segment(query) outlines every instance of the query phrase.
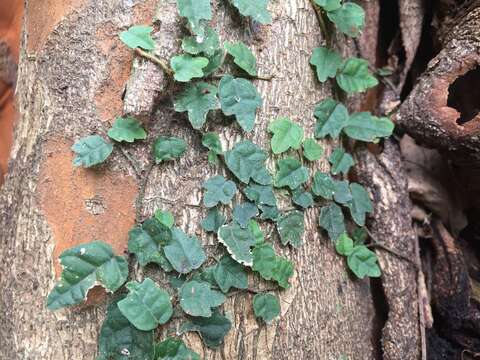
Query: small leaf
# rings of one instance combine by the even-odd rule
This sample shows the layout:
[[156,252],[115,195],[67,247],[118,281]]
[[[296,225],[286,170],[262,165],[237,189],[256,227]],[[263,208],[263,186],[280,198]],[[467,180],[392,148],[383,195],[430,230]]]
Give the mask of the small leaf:
[[354,38],[360,35],[360,34],[363,29],[365,21],[365,13],[362,7],[352,2],[346,2],[339,8],[331,11],[327,11],[327,17],[335,24],[339,31],[349,36]]
[[249,221],[248,228],[251,232],[252,233],[255,240],[255,243],[258,244],[262,243],[265,241],[263,232],[262,231],[259,224],[254,220],[253,219]]
[[352,200],[352,194],[351,194],[348,181],[335,181],[335,183],[334,199],[337,203],[341,204],[345,204],[350,201]]
[[132,117],[120,118],[122,117],[117,117],[113,125],[108,132],[108,136],[112,139],[119,142],[125,141],[131,143],[135,140],[141,140],[146,139],[147,135],[146,131],[142,127],[139,121]]
[[365,226],[365,221],[366,213],[372,213],[374,209],[368,193],[364,187],[356,183],[350,184],[350,189],[352,196],[352,198],[346,205],[350,210],[353,220],[360,226]]
[[374,86],[378,85],[378,80],[368,71],[368,60],[357,58],[349,58],[344,63],[342,67],[337,74],[336,80],[341,89],[348,93],[362,92]]
[[126,31],[121,32],[119,36],[122,42],[130,48],[133,49],[137,48],[141,48],[145,50],[154,50],[155,44],[150,34],[153,30],[153,27],[149,26],[141,25],[133,25]]
[[391,136],[394,128],[394,123],[385,117],[380,118],[372,116],[370,112],[360,112],[354,114],[349,118],[345,127],[343,130],[347,136],[353,139],[369,142],[374,142],[379,138]]
[[169,228],[171,228],[173,226],[174,222],[174,218],[172,212],[168,211],[164,211],[164,210],[159,209],[155,211],[155,218],[163,225]]
[[304,213],[295,210],[281,216],[277,223],[277,230],[280,236],[281,243],[285,245],[289,244],[296,248],[297,248],[301,245],[303,241],[304,227]]
[[254,204],[249,202],[245,202],[245,203],[238,204],[234,206],[232,216],[233,214],[233,219],[241,226],[239,227],[245,228],[247,227],[250,220],[252,218],[258,215],[258,208]]
[[252,76],[256,76],[257,74],[256,62],[256,58],[248,47],[242,42],[238,42],[234,43],[230,42],[225,42],[224,47],[227,53],[231,55],[234,59],[234,63],[242,69]]
[[80,245],[66,250],[60,255],[60,262],[63,268],[60,281],[58,282],[50,293],[47,300],[47,308],[51,310],[56,310],[64,307],[81,303],[85,298],[88,292],[94,285],[99,284],[105,287],[108,291],[113,292],[119,289],[127,279],[128,273],[128,264],[124,257],[120,256],[115,256],[111,246],[101,241],[95,241]]
[[206,259],[205,254],[198,240],[195,236],[189,237],[183,231],[175,227],[172,230],[172,238],[169,244],[164,247],[165,255],[173,267],[177,272],[185,274],[195,269],[199,268]]
[[271,185],[261,185],[252,183],[243,190],[245,194],[248,199],[254,202],[258,205],[262,204],[272,206],[276,206],[277,201]]
[[314,48],[312,55],[310,59],[310,64],[316,66],[316,72],[318,80],[323,83],[329,78],[334,78],[338,70],[342,64],[342,59],[340,55],[336,52],[324,47]]
[[208,65],[209,61],[206,57],[193,57],[189,55],[180,55],[172,57],[170,64],[174,72],[174,80],[181,82],[188,82],[195,78],[199,78],[204,76],[204,72],[201,70]]
[[160,343],[155,345],[155,360],[200,360],[200,356],[185,345],[181,339],[177,339],[172,337],[169,337]]
[[222,344],[225,336],[231,328],[231,321],[216,310],[214,310],[213,314],[210,318],[200,317],[194,317],[190,319],[190,321],[183,324],[180,329],[180,334],[189,331],[198,331],[207,347],[216,348]]
[[92,135],[80,139],[75,142],[71,149],[77,154],[73,161],[73,166],[79,166],[90,167],[99,164],[103,162],[109,157],[113,150],[113,145],[107,142],[101,137],[97,135]]
[[314,0],[314,2],[326,11],[331,11],[339,9],[341,6],[341,1],[339,0]]
[[134,281],[128,282],[126,286],[130,293],[122,300],[118,302],[118,307],[121,312],[137,329],[146,331],[155,329],[159,324],[164,324],[172,317],[173,310],[169,295],[165,290],[161,289],[148,277],[141,283]]
[[376,70],[378,71],[376,72],[379,76],[386,77],[392,75],[394,72],[395,71],[391,68],[387,67],[383,67]]
[[239,263],[247,266],[251,266],[253,261],[253,257],[250,249],[256,244],[256,240],[252,232],[247,228],[243,230],[237,222],[233,222],[219,228],[218,235],[218,241],[224,244],[227,250],[233,259]]
[[208,56],[214,55],[216,51],[220,48],[220,42],[218,34],[210,27],[206,27],[205,32],[203,37],[199,36],[195,36],[185,37],[182,41],[182,48],[185,52],[193,55],[197,55],[202,53]]
[[216,154],[219,155],[223,154],[223,151],[221,142],[218,134],[214,132],[206,132],[202,137],[202,145]]
[[233,181],[227,180],[221,175],[218,175],[211,178],[204,182],[202,186],[206,191],[203,198],[203,202],[205,206],[209,208],[215,206],[220,202],[225,205],[229,204],[237,191],[237,187]]
[[324,152],[323,148],[319,145],[318,144],[315,139],[310,138],[303,141],[303,154],[306,159],[310,161],[315,161],[320,159]]
[[331,165],[331,172],[334,176],[340,173],[347,174],[351,166],[355,165],[355,162],[351,155],[347,153],[341,148],[336,148],[332,153],[328,159]]
[[272,183],[272,179],[270,174],[267,171],[264,164],[267,157],[267,153],[247,139],[236,144],[233,149],[225,153],[225,161],[228,168],[241,182],[248,184],[251,179],[262,185],[268,185]]
[[272,320],[280,315],[280,303],[278,297],[272,294],[265,293],[256,294],[253,298],[253,306],[254,312],[256,317],[260,317],[264,321],[269,324]]
[[206,231],[209,232],[214,232],[216,233],[221,226],[225,224],[226,219],[219,211],[216,207],[212,207],[214,208],[209,209],[207,216],[201,223],[202,228]]
[[[155,263],[162,267],[163,271],[171,271],[172,267],[166,258],[162,247],[159,240],[148,231],[145,228],[136,226],[131,230],[129,232],[128,251],[136,255],[138,261],[141,266],[145,266],[151,263]],[[169,231],[169,229],[165,227],[165,230]],[[162,223],[158,226],[164,226]]]
[[281,287],[286,288],[290,287],[288,280],[293,274],[293,264],[286,259],[275,255],[273,248],[269,243],[265,243],[255,245],[253,252],[253,264],[252,269],[257,272],[266,280],[272,280],[277,282]]
[[281,187],[288,186],[292,191],[308,180],[309,172],[307,168],[303,166],[298,160],[292,157],[288,157],[284,159],[280,159],[277,163],[277,171],[274,182],[274,187]]
[[317,120],[314,131],[316,138],[323,138],[328,135],[334,138],[338,138],[341,132],[348,120],[348,111],[343,104],[337,104],[334,100],[329,98],[319,103],[315,109],[314,114]]
[[276,205],[275,206],[271,206],[259,204],[259,208],[262,212],[261,216],[259,217],[263,220],[268,220],[277,221],[280,215],[279,211]]
[[271,146],[273,154],[279,154],[286,151],[291,148],[298,150],[300,147],[303,139],[304,133],[303,128],[293,122],[287,118],[278,118],[270,123],[268,127],[269,132],[273,133],[273,136],[271,140]]
[[345,226],[344,220],[344,216],[340,207],[336,203],[332,203],[328,205],[321,208],[319,219],[319,225],[327,231],[329,236],[332,241],[336,241],[340,235],[346,231]]
[[323,197],[324,199],[331,200],[333,197],[335,190],[335,183],[329,174],[317,171],[313,177],[312,190],[315,195]]
[[262,103],[261,97],[257,90],[250,81],[242,78],[235,78],[229,75],[224,75],[219,84],[219,95],[222,111],[226,116],[235,115],[236,120],[244,131],[249,132],[253,130],[256,114],[256,110],[261,107]]
[[184,92],[181,93],[174,103],[175,111],[180,112],[188,111],[188,117],[191,124],[194,129],[200,129],[206,121],[207,115],[210,110],[220,109],[220,105],[216,96],[217,94],[217,88],[214,86],[204,82],[200,82],[193,84],[188,84]]
[[232,0],[232,3],[238,10],[243,16],[250,16],[254,20],[262,24],[269,24],[272,22],[272,18],[267,8],[268,0]]
[[203,36],[205,31],[203,24],[200,22],[203,20],[212,20],[212,12],[211,7],[210,0],[177,0],[177,5],[180,15],[187,18],[190,27],[193,33],[198,35]]
[[212,314],[211,308],[213,308],[223,304],[226,299],[224,295],[217,291],[211,289],[209,283],[206,282],[190,281],[183,284],[179,291],[180,303],[181,308],[189,315],[194,316],[210,317]]
[[292,199],[293,203],[305,209],[312,206],[313,204],[313,197],[311,193],[307,191],[305,191],[300,187],[298,187],[298,188],[292,191]]
[[153,152],[156,164],[158,164],[163,161],[175,160],[183,156],[186,150],[187,146],[186,142],[182,138],[159,136],[155,141],[153,147]]
[[345,233],[344,233],[339,236],[335,243],[335,248],[338,254],[345,256],[349,255],[353,252],[354,246],[353,240]]
[[353,230],[352,235],[352,239],[354,240],[355,244],[355,245],[364,244],[365,242],[368,237],[368,233],[364,227],[357,227]]
[[360,246],[355,246],[352,252],[347,258],[347,263],[349,267],[352,271],[359,279],[363,279],[365,276],[372,277],[381,277],[381,271],[379,266],[377,262],[378,260],[376,254],[363,245],[358,245]]
[[223,293],[227,293],[230,289],[230,288],[245,289],[248,287],[248,276],[243,266],[236,262],[229,255],[224,255],[216,265],[213,273],[215,281],[218,285]]
[[207,66],[203,69],[204,75],[204,76],[208,76],[215,72],[216,71],[222,66],[224,59],[224,53],[223,49],[218,49],[220,50],[215,51],[213,55],[207,56],[206,56],[208,60],[209,61]]

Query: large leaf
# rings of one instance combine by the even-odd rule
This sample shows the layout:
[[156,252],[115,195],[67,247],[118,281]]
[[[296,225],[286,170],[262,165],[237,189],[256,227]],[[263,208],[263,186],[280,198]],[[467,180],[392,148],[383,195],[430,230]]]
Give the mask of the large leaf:
[[111,246],[101,241],[95,241],[88,243],[79,245],[64,251],[60,256],[60,262],[63,269],[60,280],[49,294],[47,301],[47,307],[51,310],[59,309],[64,307],[81,303],[85,298],[88,292],[94,285],[99,284],[105,287],[108,291],[113,292],[119,289],[127,279],[128,273],[128,264],[124,257],[120,256],[115,256]]
[[284,159],[280,159],[277,163],[277,171],[274,182],[275,187],[282,187],[286,186],[293,190],[297,188],[308,180],[309,172],[307,168],[303,166],[298,159],[292,157],[288,157]]
[[[141,266],[145,266],[150,263],[155,263],[161,266],[164,271],[171,271],[172,267],[166,258],[162,247],[160,241],[157,240],[155,236],[152,236],[150,232],[141,227],[137,226],[130,230],[129,232],[128,251],[136,255],[138,261]],[[165,225],[159,224],[160,227]],[[165,227],[166,231],[170,230]]]
[[216,348],[222,344],[225,336],[231,328],[231,321],[216,310],[215,310],[210,318],[200,317],[193,317],[187,322],[183,324],[180,329],[180,333],[191,331],[197,331],[200,335],[207,346],[212,348]]
[[224,75],[219,84],[219,95],[222,111],[226,116],[234,115],[241,128],[245,131],[248,132],[252,131],[254,126],[256,114],[256,110],[261,107],[262,103],[261,97],[254,85],[248,80],[241,78],[235,78],[229,75]]
[[363,245],[358,245],[360,246],[356,246],[347,258],[347,263],[349,267],[352,271],[358,278],[362,279],[366,276],[371,277],[381,277],[381,271],[379,266],[377,262],[378,260],[376,254]]
[[332,153],[328,159],[331,165],[331,172],[334,176],[340,173],[347,174],[352,166],[355,165],[355,162],[351,155],[347,153],[341,148],[336,148]]
[[226,218],[219,211],[216,207],[209,209],[207,216],[201,223],[202,228],[206,231],[209,232],[214,232],[216,233],[221,226],[225,224]]
[[370,112],[359,112],[350,116],[344,129],[343,130],[347,136],[354,139],[369,142],[373,142],[382,137],[388,137],[392,134],[394,127],[393,121],[385,117],[380,118],[372,116]]
[[79,166],[90,167],[99,164],[103,162],[109,157],[113,150],[113,145],[105,141],[101,136],[95,135],[91,135],[80,139],[75,142],[71,149],[77,154],[73,161],[73,166]]
[[265,185],[271,184],[272,180],[271,176],[267,171],[265,167],[265,161],[267,157],[267,153],[249,140],[245,140],[236,144],[233,149],[225,153],[225,162],[230,171],[243,183],[248,184],[251,179],[260,184]]
[[205,206],[209,208],[216,206],[219,202],[225,205],[229,204],[237,191],[237,187],[233,181],[227,180],[221,175],[217,175],[208,179],[208,180],[204,182],[202,186],[206,191],[204,195],[203,202]]
[[281,287],[286,288],[290,287],[289,279],[293,274],[293,264],[286,259],[276,255],[272,246],[268,243],[262,243],[256,245],[253,250],[253,264],[252,269],[257,272],[266,280],[272,280],[277,282]]
[[281,216],[277,223],[277,230],[280,236],[280,239],[283,245],[289,244],[297,248],[302,244],[304,231],[304,216],[303,212],[297,211],[295,210]]
[[181,339],[173,338],[174,337],[169,337],[162,342],[155,345],[155,360],[200,360],[200,356],[195,352],[188,348]]
[[129,47],[133,49],[138,48],[142,48],[145,50],[154,50],[155,44],[150,34],[153,30],[153,27],[149,26],[141,25],[133,25],[126,31],[121,32],[119,36],[122,42]]
[[342,64],[342,59],[340,55],[336,52],[324,47],[314,48],[312,55],[310,59],[310,64],[316,66],[316,71],[317,77],[320,82],[325,82],[329,78],[334,78],[338,70]]
[[186,235],[183,231],[175,227],[172,230],[172,238],[169,244],[164,247],[165,256],[177,272],[184,274],[200,267],[206,259],[205,254],[198,239],[194,236],[190,237]]
[[222,292],[227,293],[231,288],[246,289],[248,286],[248,276],[243,266],[238,263],[229,256],[225,254],[216,265],[213,272],[214,277],[215,281],[220,288]]
[[149,278],[145,278],[142,283],[132,281],[126,284],[129,294],[122,300],[118,302],[118,307],[123,315],[138,329],[144,331],[153,330],[160,324],[164,324],[172,317],[173,310],[169,295],[165,290],[161,289]]
[[227,249],[227,250],[234,260],[243,265],[251,266],[253,261],[251,249],[257,243],[253,234],[248,228],[242,228],[237,222],[233,222],[219,228],[218,235],[218,239]]
[[312,186],[312,190],[315,195],[323,197],[324,199],[331,200],[333,197],[335,190],[335,183],[329,174],[317,171],[314,175],[313,180]]
[[332,99],[328,98],[317,105],[314,112],[314,115],[317,119],[314,132],[316,138],[323,138],[328,135],[334,138],[338,138],[342,130],[346,124],[349,116],[346,107],[342,104],[338,104]]
[[243,202],[245,203],[238,204],[234,206],[232,214],[233,218],[242,228],[246,228],[248,226],[250,219],[251,219],[258,215],[258,208],[253,203],[247,202]]
[[182,49],[186,52],[193,55],[197,55],[202,53],[208,56],[214,55],[216,51],[220,48],[220,42],[218,34],[211,27],[206,27],[205,30],[204,36],[195,36],[185,37],[182,41]]
[[378,80],[368,71],[368,60],[357,58],[349,58],[344,63],[342,67],[337,74],[336,80],[341,89],[348,93],[362,92],[374,86],[378,85]]
[[278,118],[270,123],[268,127],[269,132],[273,133],[271,141],[271,146],[273,154],[279,154],[286,151],[291,148],[297,150],[301,147],[301,144],[304,136],[304,132],[302,127],[287,118]]
[[368,193],[364,187],[357,183],[353,183],[349,185],[352,198],[346,205],[350,210],[353,220],[360,226],[365,226],[365,221],[366,213],[372,213],[374,209]]
[[194,78],[199,78],[204,76],[203,68],[207,67],[209,63],[208,59],[204,57],[193,57],[189,55],[179,55],[171,58],[170,64],[174,72],[174,80],[181,82],[188,82]]
[[256,294],[253,298],[253,306],[254,312],[256,317],[260,317],[264,322],[269,323],[274,319],[280,315],[280,303],[278,297],[272,294],[265,293]]
[[188,117],[191,124],[194,129],[200,129],[204,124],[206,120],[208,112],[211,110],[219,109],[220,105],[216,96],[217,94],[217,87],[204,82],[199,82],[197,83],[188,85],[184,92],[181,93],[174,103],[175,111],[180,112],[188,111]]
[[339,8],[335,9],[331,11],[327,11],[327,15],[330,20],[334,23],[339,31],[346,34],[351,37],[355,37],[359,36],[364,27],[365,19],[365,13],[362,7],[352,2],[346,2]]
[[245,194],[248,199],[254,202],[258,205],[262,204],[270,206],[276,206],[277,201],[271,185],[261,185],[252,183],[243,190]]
[[323,148],[317,143],[315,139],[310,138],[303,141],[303,154],[306,159],[310,161],[315,161],[320,159],[324,152]]
[[346,229],[345,230],[344,216],[340,207],[336,203],[332,203],[328,205],[321,208],[319,219],[319,225],[327,231],[330,239],[333,241],[337,240],[341,234],[345,233]]
[[272,18],[267,8],[268,0],[232,0],[233,5],[236,7],[243,16],[250,16],[254,20],[262,24],[269,24],[272,22]]
[[193,33],[203,36],[205,31],[205,29],[202,23],[201,24],[202,20],[212,20],[212,12],[211,7],[210,0],[177,0],[177,5],[180,15],[187,18],[188,22]]
[[238,42],[234,43],[230,42],[225,42],[224,47],[228,54],[230,54],[234,59],[234,63],[242,69],[252,76],[256,76],[257,74],[256,62],[256,58],[248,47],[242,42]]
[[185,153],[187,146],[186,142],[182,138],[159,136],[155,141],[153,147],[153,152],[155,161],[157,164],[163,161],[167,161],[177,159],[181,157]]
[[190,282],[185,282],[179,291],[180,305],[186,314],[193,316],[211,317],[212,313],[211,309],[223,304],[226,299],[224,295],[217,291],[211,289],[211,285],[207,282],[189,281]]
[[118,307],[117,302],[113,302],[108,306],[106,317],[102,325],[98,338],[98,355],[97,360],[120,360],[137,359],[154,360],[154,336],[153,331],[141,331],[134,327],[127,318],[123,316]]
[[108,136],[114,140],[120,142],[125,141],[130,143],[139,140],[146,139],[147,135],[146,131],[144,130],[139,121],[132,117],[128,117],[124,118],[120,117],[117,117],[113,125],[108,132]]

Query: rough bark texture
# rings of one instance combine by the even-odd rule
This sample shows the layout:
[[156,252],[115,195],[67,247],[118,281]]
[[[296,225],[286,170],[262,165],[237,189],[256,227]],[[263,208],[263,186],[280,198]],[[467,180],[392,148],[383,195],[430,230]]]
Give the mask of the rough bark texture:
[[[137,218],[144,219],[160,207],[173,211],[178,225],[188,233],[199,235],[206,247],[215,251],[217,241],[200,230],[199,222],[206,212],[201,206],[201,183],[208,177],[223,171],[209,166],[197,132],[192,131],[185,116],[173,111],[163,75],[157,67],[136,58],[133,74],[128,83],[124,105],[121,98],[129,76],[133,56],[117,39],[118,32],[135,23],[149,23],[156,16],[157,53],[166,59],[178,51],[182,25],[173,0],[156,1],[84,0],[60,1],[42,6],[39,0],[27,0],[27,10],[18,90],[21,119],[17,127],[8,178],[0,193],[0,258],[0,292],[0,348],[5,359],[93,359],[96,352],[96,336],[104,314],[101,292],[88,297],[96,305],[52,312],[45,310],[45,299],[59,272],[57,258],[61,251],[78,243],[99,239],[109,242],[119,254],[125,250],[128,230]],[[255,321],[251,307],[251,294],[230,297],[223,309],[233,320],[233,328],[219,351],[205,349],[194,333],[183,337],[204,359],[339,359],[343,355],[350,359],[373,359],[380,355],[377,319],[369,280],[352,281],[345,266],[317,226],[318,208],[306,211],[306,233],[303,246],[299,250],[277,249],[295,262],[296,271],[290,290],[281,292],[282,314],[281,319],[267,327]],[[241,39],[255,50],[261,74],[275,74],[273,81],[255,82],[264,100],[255,131],[247,135],[241,134],[232,123],[219,116],[209,120],[208,130],[220,132],[224,148],[229,148],[243,136],[267,147],[266,127],[270,119],[280,115],[288,116],[302,124],[311,137],[314,121],[312,114],[314,105],[328,94],[328,87],[319,86],[307,64],[313,48],[321,43],[318,22],[308,0],[286,0],[272,3],[273,25],[259,28],[240,18],[226,2],[215,2],[213,25],[224,40]],[[146,142],[116,151],[106,165],[94,170],[72,169],[70,147],[75,139],[93,133],[104,133],[115,116],[125,112],[141,114],[150,135]],[[160,134],[181,136],[189,143],[187,154],[179,161],[151,168],[150,151],[152,140]],[[390,359],[416,359],[416,324],[398,318],[400,309],[392,306],[394,314],[390,321],[401,321],[401,332],[393,334],[388,327],[385,333],[392,338],[413,334],[400,341],[399,352],[407,343],[412,345],[404,357],[391,355]],[[164,285],[166,277],[151,270],[134,269],[134,277],[141,278],[147,273]],[[176,332],[178,323],[174,322],[159,329],[159,337]],[[390,276],[396,260],[382,254],[382,263]],[[384,208],[406,206],[401,198],[388,204]],[[383,343],[386,353],[395,349],[389,337]],[[407,268],[398,280],[400,285],[412,274]],[[399,236],[408,235],[404,223],[399,223]],[[414,302],[408,302],[404,311],[414,311]],[[126,159],[125,151],[137,160],[133,162]],[[43,23],[44,30],[35,33],[36,26]],[[411,251],[410,239],[403,250]]]

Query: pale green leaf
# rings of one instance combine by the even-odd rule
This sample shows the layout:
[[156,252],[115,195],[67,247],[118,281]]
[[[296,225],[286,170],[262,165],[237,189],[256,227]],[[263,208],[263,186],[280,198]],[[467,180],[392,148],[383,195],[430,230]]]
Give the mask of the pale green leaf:
[[202,135],[202,145],[216,154],[219,155],[223,154],[223,151],[221,142],[218,134],[214,132],[208,132]]
[[124,118],[120,117],[117,117],[113,125],[108,132],[108,136],[112,139],[119,142],[125,141],[130,143],[139,140],[146,139],[147,135],[146,131],[144,130],[139,121],[132,117],[128,117]]
[[353,250],[347,258],[347,263],[349,267],[352,271],[358,278],[362,279],[366,276],[371,277],[381,277],[381,271],[377,261],[378,261],[376,254],[363,245],[358,245],[360,246],[355,246]]
[[269,24],[273,21],[270,13],[267,8],[268,2],[270,0],[232,0],[232,4],[236,7],[243,16],[249,16],[254,20],[262,24]]
[[309,138],[310,139],[305,139],[303,143],[303,154],[306,159],[310,161],[315,161],[320,159],[324,152],[323,148],[317,143],[315,139]]
[[242,42],[238,42],[234,43],[230,42],[225,42],[224,47],[227,53],[231,55],[234,59],[234,63],[242,69],[252,76],[256,76],[257,74],[256,62],[256,58],[248,47]]
[[347,256],[351,254],[354,248],[354,244],[352,239],[345,233],[344,233],[339,236],[335,243],[335,248],[338,254],[345,256]]
[[365,24],[365,12],[362,7],[352,2],[345,2],[341,7],[331,11],[327,11],[327,15],[330,20],[335,24],[338,30],[347,35],[351,37],[358,37],[363,29]]
[[315,195],[323,197],[324,199],[331,200],[333,197],[335,190],[335,183],[329,174],[317,171],[314,175],[312,185],[312,191]]
[[316,66],[316,71],[317,77],[320,82],[325,82],[329,78],[334,78],[338,70],[342,64],[342,59],[340,55],[336,52],[324,47],[314,48],[312,55],[310,59],[310,64]]
[[280,315],[280,303],[278,297],[272,294],[265,293],[256,294],[253,298],[253,307],[255,316],[260,318],[267,323],[269,323],[274,319]]
[[372,116],[370,112],[360,112],[352,115],[349,118],[346,125],[343,130],[347,136],[354,139],[369,142],[374,142],[379,138],[390,137],[394,128],[393,122],[389,119],[385,117],[379,118],[375,116]]
[[155,217],[160,223],[168,228],[172,227],[174,223],[174,218],[172,212],[159,209],[158,208],[155,212]]
[[338,104],[332,99],[328,98],[317,105],[314,112],[314,115],[317,119],[314,132],[316,138],[323,138],[328,135],[334,138],[338,138],[341,132],[348,120],[348,111],[343,104]]
[[214,232],[216,233],[221,226],[225,224],[226,218],[219,211],[216,207],[212,207],[214,208],[209,209],[207,216],[201,223],[202,228],[206,231],[209,232]]
[[211,309],[223,304],[226,299],[222,293],[211,289],[211,285],[206,282],[190,281],[183,284],[179,291],[180,305],[184,312],[192,316],[210,317],[213,314]]
[[293,264],[288,260],[276,255],[272,246],[267,243],[256,244],[253,250],[253,262],[252,269],[257,272],[266,280],[272,280],[277,282],[281,287],[286,288],[290,287],[289,279],[293,274]]
[[154,50],[155,44],[150,34],[153,31],[153,27],[149,26],[141,25],[133,25],[126,31],[121,32],[119,36],[122,42],[130,48],[134,49],[137,48],[141,48],[145,50]]
[[213,272],[214,277],[215,281],[218,285],[223,293],[227,293],[230,289],[230,288],[245,289],[248,287],[248,276],[243,266],[236,262],[229,255],[224,255],[216,265]]
[[312,206],[313,204],[313,197],[311,193],[307,191],[304,191],[301,187],[297,187],[299,188],[293,190],[292,193],[292,199],[293,203],[305,209]]
[[210,27],[206,27],[205,30],[204,36],[195,36],[185,37],[182,41],[182,49],[186,52],[193,55],[197,55],[202,53],[208,56],[213,56],[220,47],[220,42],[219,37],[215,30]]
[[258,205],[262,204],[270,206],[276,206],[277,201],[271,185],[261,185],[253,183],[246,187],[243,191],[248,199],[254,202]]
[[302,127],[287,118],[278,118],[270,123],[267,130],[273,134],[271,141],[271,146],[273,154],[279,154],[286,151],[291,148],[297,150],[301,147],[301,145],[304,135],[304,131]]
[[339,9],[341,6],[341,0],[314,0],[314,2],[326,11],[331,11]]
[[280,159],[277,163],[277,171],[274,182],[274,187],[282,187],[286,186],[293,190],[300,186],[301,184],[305,183],[308,179],[309,172],[307,168],[303,166],[298,159],[292,157],[288,157],[284,159]]
[[253,235],[256,244],[259,244],[265,241],[263,232],[262,231],[258,222],[252,219],[249,221],[248,228],[250,230]]
[[344,63],[342,67],[337,74],[336,80],[341,89],[348,93],[362,92],[374,86],[378,85],[378,81],[370,72],[368,68],[368,60],[357,58],[349,58]]
[[174,80],[181,82],[188,82],[195,78],[200,78],[204,76],[203,68],[207,67],[209,60],[204,57],[193,57],[190,55],[180,55],[172,57],[170,62],[170,66],[174,72]]
[[303,241],[304,230],[304,216],[303,212],[298,211],[294,210],[287,213],[281,216],[277,222],[277,230],[280,236],[281,243],[285,245],[289,244],[296,248],[297,248],[301,245]]
[[366,213],[372,213],[374,209],[368,193],[364,187],[356,183],[350,184],[350,189],[352,196],[352,198],[346,205],[350,210],[353,220],[360,226],[365,226],[365,221]]
[[177,339],[172,337],[169,337],[162,342],[155,345],[155,360],[201,360],[200,356],[195,352],[188,348],[181,339]]
[[186,89],[177,97],[174,103],[174,109],[178,112],[188,112],[188,117],[191,124],[194,129],[200,129],[206,121],[207,115],[210,110],[220,109],[220,105],[216,95],[217,95],[217,87],[204,82],[199,82],[194,84],[188,84]]
[[73,165],[76,166],[90,167],[99,164],[103,162],[109,157],[113,150],[113,145],[105,141],[101,136],[95,135],[91,135],[77,140],[71,148],[76,154],[76,156],[73,161]]
[[341,148],[336,148],[332,153],[328,159],[331,165],[331,172],[334,176],[340,173],[347,174],[352,166],[355,165],[355,162],[351,155],[347,153]]
[[251,248],[257,243],[253,233],[248,227],[244,229],[236,222],[232,222],[219,228],[218,235],[218,240],[224,245],[231,256],[234,260],[241,264],[248,266],[252,266],[253,258]]
[[155,141],[153,145],[153,151],[155,162],[158,164],[164,161],[174,160],[179,158],[184,155],[186,150],[187,146],[186,142],[181,138],[173,137],[159,136]]
[[352,200],[352,195],[350,191],[349,184],[349,182],[345,180],[341,180],[343,181],[334,181],[335,186],[334,195],[334,199],[337,203],[341,204],[345,204],[350,201]]
[[212,12],[211,7],[210,0],[177,0],[177,5],[180,15],[187,18],[190,27],[193,33],[200,36],[204,36],[205,29],[202,22],[205,20],[212,20]]
[[172,230],[172,238],[168,245],[164,247],[165,255],[175,270],[180,273],[188,273],[193,270],[199,268],[206,259],[205,254],[198,239],[194,236],[190,237],[186,235],[183,231],[175,227]]
[[332,203],[328,205],[321,208],[319,219],[319,225],[327,231],[330,239],[333,241],[336,241],[340,235],[346,231],[345,226],[344,220],[344,216],[340,207],[336,203]]
[[197,331],[206,345],[212,348],[216,348],[222,344],[225,336],[231,330],[231,321],[220,313],[218,310],[215,310],[210,318],[200,317],[193,317],[187,322],[183,324],[180,329],[180,333],[191,331]]
[[247,202],[243,202],[245,203],[238,204],[234,206],[232,214],[233,218],[242,228],[246,228],[248,226],[250,219],[258,215],[258,208],[253,203]]
[[208,180],[204,182],[202,186],[206,191],[203,198],[203,202],[205,206],[209,208],[216,206],[219,202],[225,205],[229,204],[237,191],[237,187],[233,181],[227,180],[221,175],[217,175],[208,179]]

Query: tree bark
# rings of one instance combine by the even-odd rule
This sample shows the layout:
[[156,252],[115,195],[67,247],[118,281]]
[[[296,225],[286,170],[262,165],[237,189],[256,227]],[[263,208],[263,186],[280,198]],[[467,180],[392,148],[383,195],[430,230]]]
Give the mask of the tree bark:
[[[154,1],[86,0],[41,1],[27,0],[22,52],[19,70],[18,101],[21,117],[16,129],[8,176],[0,194],[0,255],[3,260],[0,266],[0,347],[5,359],[94,359],[96,352],[96,337],[105,313],[105,296],[95,290],[88,296],[91,305],[51,312],[45,308],[45,299],[59,273],[58,256],[64,249],[99,238],[111,244],[119,254],[126,250],[128,231],[135,221],[148,217],[158,208],[172,210],[178,226],[188,233],[198,235],[206,248],[216,250],[216,239],[202,231],[198,223],[207,213],[201,206],[201,185],[205,179],[225,170],[209,166],[198,134],[192,130],[185,115],[173,112],[168,84],[160,68],[144,59],[137,58],[119,42],[117,34],[132,24],[155,22],[156,52],[166,60],[178,52],[183,26],[177,13],[175,0]],[[303,246],[297,250],[278,248],[278,252],[294,261],[296,270],[290,290],[280,292],[282,317],[269,326],[258,324],[253,314],[250,293],[230,297],[224,307],[225,313],[231,317],[233,326],[220,350],[214,351],[204,347],[195,333],[184,334],[185,341],[205,359],[341,359],[374,359],[381,356],[379,330],[382,326],[369,280],[353,280],[342,261],[318,226],[318,208],[306,210],[306,233]],[[208,130],[219,132],[225,149],[230,148],[243,136],[266,148],[269,143],[266,129],[270,120],[278,116],[288,116],[303,125],[308,136],[312,136],[314,121],[312,114],[315,104],[331,93],[329,87],[318,84],[309,66],[310,53],[323,42],[315,14],[308,0],[285,0],[272,2],[273,25],[257,27],[244,20],[224,1],[214,1],[214,26],[224,40],[242,40],[255,50],[261,75],[274,75],[272,81],[254,81],[264,100],[257,117],[255,132],[245,135],[220,116],[209,119]],[[77,138],[95,133],[104,134],[115,117],[125,112],[141,117],[149,133],[147,141],[115,151],[106,164],[98,169],[73,169],[70,147]],[[158,135],[174,135],[184,138],[189,144],[187,154],[177,162],[151,167],[151,144]],[[397,359],[415,359],[418,355],[418,325],[410,322],[404,330],[413,349],[406,358],[397,353]],[[167,286],[165,275],[156,270],[133,267],[134,278],[152,276],[163,286]],[[176,332],[179,322],[172,322],[158,330],[159,339]],[[328,156],[333,144],[326,140],[324,145]],[[317,167],[326,171],[328,163],[323,159]]]

